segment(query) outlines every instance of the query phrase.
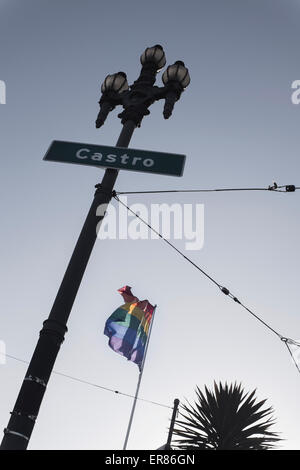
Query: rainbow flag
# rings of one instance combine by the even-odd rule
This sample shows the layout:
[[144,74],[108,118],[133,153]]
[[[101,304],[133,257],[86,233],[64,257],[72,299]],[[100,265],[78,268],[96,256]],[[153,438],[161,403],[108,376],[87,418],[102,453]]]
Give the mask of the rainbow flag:
[[124,356],[129,360],[137,364],[140,370],[143,359],[151,321],[154,309],[148,300],[139,301],[139,299],[133,295],[129,286],[124,286],[118,290],[126,303],[118,308],[107,320],[105,325],[104,334],[109,337],[109,346],[116,352]]

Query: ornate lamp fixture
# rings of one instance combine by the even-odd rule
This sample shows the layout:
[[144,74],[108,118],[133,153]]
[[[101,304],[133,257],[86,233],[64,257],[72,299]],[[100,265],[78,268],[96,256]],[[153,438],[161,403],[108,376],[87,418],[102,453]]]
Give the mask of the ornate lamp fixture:
[[130,86],[128,86],[126,75],[123,71],[106,77],[101,87],[102,96],[99,102],[100,106],[100,110],[96,122],[96,127],[99,128],[103,125],[109,113],[118,105],[122,105],[124,109],[118,116],[121,120],[123,125],[127,121],[131,120],[139,127],[144,116],[150,114],[149,108],[156,100],[165,99],[165,103],[163,113],[165,119],[168,119],[171,115],[176,101],[180,98],[181,94],[190,82],[190,78],[188,70],[182,61],[178,61],[167,68],[163,74],[162,78],[164,85],[163,87],[154,86],[156,75],[166,64],[165,54],[161,45],[157,45],[145,49],[140,58],[142,69],[139,78]]

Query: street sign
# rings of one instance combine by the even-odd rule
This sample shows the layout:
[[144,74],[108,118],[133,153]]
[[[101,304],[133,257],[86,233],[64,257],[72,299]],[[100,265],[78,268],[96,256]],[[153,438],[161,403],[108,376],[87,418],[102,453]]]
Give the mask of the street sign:
[[43,160],[93,166],[120,169],[175,176],[182,176],[186,155],[157,152],[127,148],[106,146],[73,142],[59,141],[55,140],[51,144]]

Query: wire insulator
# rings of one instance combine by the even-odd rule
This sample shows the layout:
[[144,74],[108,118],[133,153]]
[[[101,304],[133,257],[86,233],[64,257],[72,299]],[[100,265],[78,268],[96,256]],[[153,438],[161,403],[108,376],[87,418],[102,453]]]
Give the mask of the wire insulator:
[[230,293],[230,292],[226,287],[222,287],[221,290],[225,295],[229,295]]

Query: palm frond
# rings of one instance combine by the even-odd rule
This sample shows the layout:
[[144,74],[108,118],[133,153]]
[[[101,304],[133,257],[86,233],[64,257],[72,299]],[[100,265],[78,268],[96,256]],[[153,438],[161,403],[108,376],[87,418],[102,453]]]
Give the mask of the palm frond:
[[278,433],[269,430],[275,422],[272,407],[261,409],[267,400],[256,401],[256,390],[246,394],[241,384],[234,383],[230,385],[214,382],[213,390],[209,390],[205,385],[203,393],[197,385],[196,390],[196,400],[193,405],[187,401],[182,405],[179,413],[180,417],[175,423],[174,434],[178,437],[172,445],[179,449],[223,449],[250,450],[269,449],[274,448],[274,443],[279,441]]

